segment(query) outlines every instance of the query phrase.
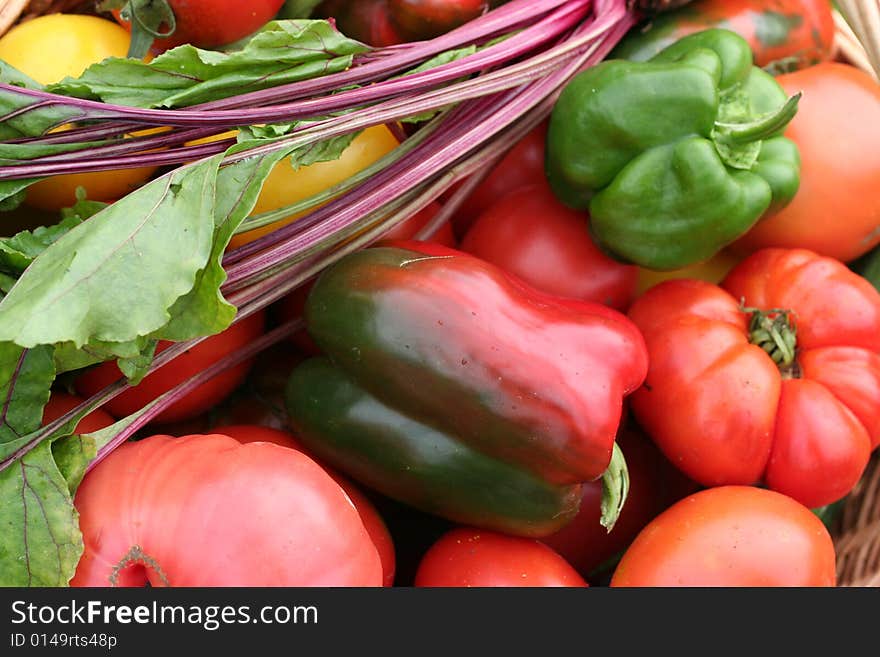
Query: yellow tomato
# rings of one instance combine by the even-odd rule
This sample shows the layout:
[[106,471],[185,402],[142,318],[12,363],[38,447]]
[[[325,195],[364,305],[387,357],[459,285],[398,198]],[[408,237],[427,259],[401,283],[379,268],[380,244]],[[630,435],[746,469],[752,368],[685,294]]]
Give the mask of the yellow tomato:
[[[253,212],[257,214],[274,210],[301,201],[345,180],[366,168],[394,149],[399,142],[388,128],[380,125],[369,128],[359,134],[337,160],[316,163],[296,169],[291,165],[289,158],[285,158],[274,167],[264,184]],[[296,220],[302,214],[294,214],[269,225],[233,236],[229,248],[241,246]]]
[[129,46],[130,37],[126,30],[114,22],[94,16],[55,13],[41,16],[17,25],[0,38],[0,58],[38,82],[45,85],[57,82],[67,76],[77,77],[90,65],[111,56],[125,57]]
[[[77,77],[89,66],[111,56],[126,57],[131,37],[124,28],[112,21],[93,16],[55,13],[41,16],[17,25],[0,38],[0,58],[42,84],[51,84],[68,76]],[[155,172],[156,166],[112,171],[53,176],[31,186],[27,192],[26,203],[33,207],[51,211],[72,205],[76,200],[75,191],[78,186],[84,187],[90,200],[113,201],[140,186]]]
[[728,251],[722,251],[710,260],[673,271],[656,271],[639,268],[638,285],[638,294],[640,295],[648,289],[666,280],[688,278],[703,280],[718,284],[727,274],[742,258]]
[[25,202],[28,206],[48,211],[53,211],[72,206],[76,201],[76,188],[85,187],[87,199],[105,202],[112,202],[143,185],[155,173],[156,167],[139,167],[137,168],[88,173],[68,174],[50,177],[31,185],[26,192]]

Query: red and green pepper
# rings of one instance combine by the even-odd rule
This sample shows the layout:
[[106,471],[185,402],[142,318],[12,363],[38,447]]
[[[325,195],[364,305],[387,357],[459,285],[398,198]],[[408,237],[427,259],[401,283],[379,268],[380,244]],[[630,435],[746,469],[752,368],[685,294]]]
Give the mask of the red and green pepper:
[[621,476],[619,458],[612,458],[624,397],[641,384],[647,365],[642,336],[624,316],[601,305],[548,296],[519,283],[491,264],[445,247],[402,243],[402,247],[371,248],[348,256],[319,277],[305,307],[308,331],[327,357],[309,360],[295,369],[288,384],[287,403],[292,425],[305,446],[324,461],[385,494],[455,521],[522,535],[546,535],[561,527],[577,513],[583,482]]

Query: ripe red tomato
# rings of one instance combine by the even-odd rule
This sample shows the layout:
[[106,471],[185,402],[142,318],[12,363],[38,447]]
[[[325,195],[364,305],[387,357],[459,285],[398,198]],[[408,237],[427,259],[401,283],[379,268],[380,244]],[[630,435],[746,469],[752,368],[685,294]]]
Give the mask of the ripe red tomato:
[[243,445],[224,435],[193,435],[180,438],[158,435],[120,446],[86,476],[75,497],[85,548],[71,586],[192,586],[380,586],[383,578],[379,556],[358,514],[347,495],[325,471],[302,452],[267,443]]
[[[55,420],[80,405],[85,399],[60,391],[53,390],[47,403],[43,410],[42,424],[45,425]],[[103,410],[99,408],[86,415],[76,426],[75,433],[81,434],[94,432],[114,424],[116,420]]]
[[[348,495],[360,515],[364,525],[379,554],[382,566],[384,586],[393,586],[395,573],[395,551],[392,538],[384,521],[375,506],[351,481],[338,473],[322,465],[324,469],[340,486]],[[227,425],[213,428],[212,432],[232,437],[243,444],[254,442],[267,442],[308,454],[293,436],[285,431],[257,425]]]
[[322,18],[333,17],[342,32],[351,37],[373,46],[382,47],[428,39],[441,35],[481,15],[489,6],[488,0],[359,0],[355,3],[348,0],[323,0],[312,15]]
[[[159,53],[177,46],[188,43],[201,48],[210,49],[233,43],[255,32],[277,14],[285,0],[167,0],[175,18],[175,30],[171,36],[154,41],[151,51]],[[130,23],[122,19],[119,10],[114,10],[113,15],[120,24],[130,30]],[[167,30],[167,26],[162,26],[163,31]]]
[[510,536],[489,531],[460,527],[447,532],[429,548],[420,562],[415,576],[414,585],[418,587],[587,587],[587,583],[561,556],[544,544],[534,539]]
[[764,247],[804,248],[847,262],[865,254],[880,242],[880,128],[880,86],[866,73],[850,65],[827,62],[776,78],[790,95],[801,90],[804,95],[797,114],[784,133],[798,145],[802,161],[800,188],[792,202],[777,213],[764,218],[733,246],[742,253],[750,253]]
[[462,238],[479,215],[502,197],[520,187],[527,185],[546,181],[544,170],[545,146],[547,127],[546,120],[533,129],[509,151],[467,198],[451,221],[457,237]]
[[588,218],[584,213],[568,208],[558,201],[546,183],[526,185],[503,196],[482,213],[464,236],[460,249],[496,265],[546,293],[601,303],[625,312],[635,296],[638,280],[638,267],[618,262],[601,252],[590,236]]
[[836,581],[836,557],[831,537],[820,519],[808,509],[786,496],[773,491],[745,486],[723,486],[698,492],[673,505],[645,527],[623,556],[611,580],[612,587],[832,587]]
[[634,416],[671,462],[704,486],[762,482],[812,508],[831,504],[848,493],[862,475],[873,447],[880,443],[880,294],[865,280],[838,261],[803,250],[765,249],[744,260],[731,271],[720,287],[698,280],[670,280],[650,289],[634,303],[628,314],[646,337],[650,366],[644,386],[630,397]]
[[621,430],[617,440],[625,456],[630,482],[630,489],[624,506],[616,523],[610,532],[600,524],[602,493],[602,481],[584,483],[580,510],[573,520],[559,531],[540,540],[557,552],[586,579],[597,569],[627,547],[641,530],[663,510],[683,497],[698,490],[699,486],[685,477],[671,465],[647,437],[634,425]]
[[388,0],[389,11],[393,22],[399,27],[406,40],[419,40],[437,37],[478,17],[489,9],[489,0]]
[[[244,346],[259,336],[263,330],[265,313],[257,312],[216,335],[210,337],[185,352],[168,364],[144,378],[138,385],[128,389],[104,405],[104,409],[118,419],[135,412],[160,395],[193,376],[232,352]],[[203,384],[159,414],[153,421],[157,423],[176,422],[193,418],[219,403],[244,381],[253,363],[251,359],[224,371]],[[123,376],[114,361],[109,361],[86,370],[76,378],[74,385],[78,393],[85,396],[91,396]],[[163,341],[156,347],[157,354],[169,347],[172,343]]]
[[610,56],[643,61],[670,44],[687,35],[710,28],[722,28],[735,31],[748,41],[754,54],[756,66],[763,67],[774,64],[790,70],[809,66],[832,58],[835,27],[832,11],[832,3],[827,0],[698,0],[679,10],[659,15],[647,24],[637,27],[621,43]]

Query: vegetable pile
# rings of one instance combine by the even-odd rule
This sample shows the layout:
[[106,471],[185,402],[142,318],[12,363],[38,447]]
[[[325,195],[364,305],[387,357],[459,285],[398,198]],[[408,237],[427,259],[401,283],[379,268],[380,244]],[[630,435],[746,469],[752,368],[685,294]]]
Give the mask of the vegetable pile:
[[22,21],[0,39],[0,586],[76,586],[834,586],[833,512],[859,482],[880,439],[880,255],[880,130],[880,87],[868,73],[832,58],[832,6],[821,0],[787,0],[758,15],[747,0],[701,0],[655,15],[656,3],[619,0],[417,0],[197,2],[106,1]]

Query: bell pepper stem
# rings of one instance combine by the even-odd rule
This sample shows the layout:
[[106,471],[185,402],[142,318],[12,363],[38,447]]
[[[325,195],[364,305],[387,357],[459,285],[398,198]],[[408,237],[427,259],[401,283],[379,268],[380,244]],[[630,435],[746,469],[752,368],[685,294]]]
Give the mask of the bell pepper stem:
[[602,476],[603,490],[600,523],[607,531],[611,532],[624,506],[629,490],[629,478],[627,465],[622,451],[615,441],[613,448],[611,459],[607,468]]
[[792,375],[797,353],[797,331],[796,326],[792,319],[792,311],[784,309],[774,309],[763,311],[759,309],[746,307],[741,302],[741,310],[749,315],[749,343],[759,346],[769,355],[784,374]]
[[802,91],[789,98],[779,110],[764,115],[753,121],[743,123],[723,122],[716,122],[716,133],[718,137],[729,143],[738,144],[750,143],[766,139],[784,128],[794,117],[798,110],[799,102],[802,96]]

